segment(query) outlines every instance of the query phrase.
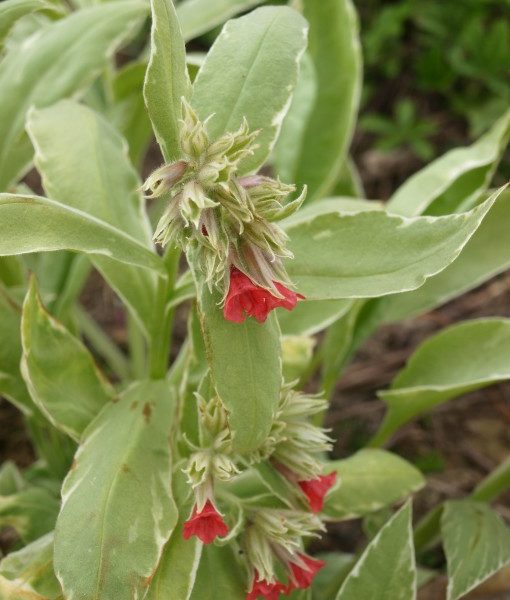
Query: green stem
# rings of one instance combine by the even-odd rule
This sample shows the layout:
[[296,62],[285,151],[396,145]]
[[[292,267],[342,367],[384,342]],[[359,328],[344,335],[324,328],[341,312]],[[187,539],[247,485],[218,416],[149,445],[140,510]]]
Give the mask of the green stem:
[[154,319],[152,326],[151,337],[149,370],[151,379],[161,379],[165,377],[168,367],[170,348],[170,342],[174,311],[169,305],[169,300],[172,294],[174,288],[180,257],[180,252],[176,249],[169,249],[164,256],[164,260],[167,271],[167,277],[159,277],[158,282]]
[[131,370],[136,379],[142,379],[146,377],[147,373],[147,364],[146,341],[138,323],[128,311],[128,337],[130,353]]
[[[483,480],[479,484],[468,498],[475,501],[490,502],[494,500],[510,487],[510,457],[509,457],[494,470]],[[422,551],[434,544],[439,538],[440,531],[442,506],[438,505],[425,515],[417,525],[415,529],[414,539],[417,552]]]
[[90,342],[99,355],[103,358],[113,372],[122,380],[131,378],[131,372],[129,362],[125,356],[121,351],[103,331],[93,318],[89,316],[87,312],[79,306],[75,306],[75,315],[79,328]]
[[510,456],[488,475],[485,479],[480,482],[471,495],[471,499],[478,501],[490,502],[494,500],[510,487]]

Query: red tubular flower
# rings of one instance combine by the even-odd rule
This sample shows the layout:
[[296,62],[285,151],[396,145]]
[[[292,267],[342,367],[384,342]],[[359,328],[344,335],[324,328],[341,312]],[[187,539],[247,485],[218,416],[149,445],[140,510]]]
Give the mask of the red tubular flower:
[[210,500],[207,501],[202,510],[198,513],[196,505],[193,509],[191,517],[184,523],[183,538],[188,539],[192,536],[196,536],[205,544],[209,544],[218,536],[222,537],[228,534],[228,527]]
[[260,597],[269,600],[278,600],[280,594],[286,591],[287,587],[280,582],[270,583],[265,580],[257,580],[253,582],[251,591],[246,595],[246,600],[255,600]]
[[247,316],[251,316],[261,323],[265,321],[270,311],[278,307],[282,307],[290,311],[295,308],[298,300],[305,297],[290,290],[278,282],[274,282],[276,288],[284,298],[278,298],[270,293],[269,291],[256,285],[243,273],[233,266],[230,275],[230,284],[224,308],[224,315],[225,319],[233,322],[240,323],[244,322]]
[[315,576],[320,569],[326,565],[325,561],[315,559],[305,554],[298,554],[299,564],[291,562],[290,567],[294,581],[290,581],[287,586],[286,591],[287,595],[296,589],[305,589],[310,587]]
[[332,473],[309,480],[298,481],[299,486],[306,496],[307,498],[312,512],[317,513],[321,512],[324,503],[324,499],[327,493],[336,481],[337,475],[336,471]]

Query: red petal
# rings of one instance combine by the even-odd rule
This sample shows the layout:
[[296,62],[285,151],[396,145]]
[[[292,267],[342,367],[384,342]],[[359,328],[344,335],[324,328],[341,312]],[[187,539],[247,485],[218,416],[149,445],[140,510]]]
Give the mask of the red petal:
[[224,315],[225,319],[237,323],[244,322],[247,316],[251,316],[261,323],[265,321],[270,311],[278,307],[282,307],[289,311],[296,307],[298,299],[303,299],[303,296],[290,290],[278,282],[273,282],[283,298],[278,298],[273,295],[267,290],[256,285],[243,273],[236,268],[232,266],[230,276],[230,284],[224,308]]
[[278,600],[280,593],[286,592],[287,586],[277,581],[274,583],[270,583],[265,580],[258,580],[253,583],[251,591],[246,595],[246,600],[255,600],[260,597],[270,600]]
[[298,484],[307,497],[312,512],[317,513],[322,510],[325,496],[336,481],[337,475],[336,471],[332,473],[309,480],[299,481]]
[[298,554],[300,560],[305,563],[305,567],[299,565],[295,563],[290,563],[290,568],[295,582],[291,581],[287,586],[286,591],[287,594],[296,589],[305,589],[310,587],[315,576],[320,569],[326,565],[325,561],[314,559],[306,554]]
[[209,499],[204,506],[201,512],[197,511],[196,504],[193,509],[191,517],[184,523],[183,538],[188,539],[192,536],[196,536],[205,544],[209,544],[218,536],[223,537],[228,534],[228,527],[221,516],[216,510]]

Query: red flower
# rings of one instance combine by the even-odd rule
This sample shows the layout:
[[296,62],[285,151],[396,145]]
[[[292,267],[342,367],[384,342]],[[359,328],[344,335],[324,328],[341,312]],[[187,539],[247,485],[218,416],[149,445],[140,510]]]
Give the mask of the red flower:
[[188,539],[195,534],[204,544],[209,544],[218,536],[222,537],[228,534],[228,527],[221,516],[217,511],[210,500],[208,499],[201,512],[198,512],[196,505],[193,509],[191,517],[184,523],[183,538]]
[[270,583],[265,580],[258,580],[253,582],[252,589],[246,596],[246,600],[255,600],[260,597],[270,600],[278,600],[280,593],[286,591],[287,587],[280,582]]
[[336,481],[337,475],[336,471],[332,473],[309,480],[298,481],[298,485],[307,497],[312,512],[317,513],[322,510],[326,494]]
[[300,563],[304,563],[304,565],[295,563],[290,563],[290,567],[294,581],[289,582],[286,589],[286,593],[287,595],[295,589],[305,589],[310,587],[315,576],[320,569],[326,565],[325,561],[315,559],[305,554],[299,554],[298,556]]
[[278,298],[270,293],[269,291],[256,285],[243,273],[233,266],[230,275],[230,284],[224,308],[224,315],[225,319],[233,322],[240,323],[244,322],[247,316],[251,316],[261,323],[265,321],[270,311],[278,307],[282,307],[289,311],[295,308],[298,300],[305,298],[300,294],[298,294],[288,289],[280,283],[274,282],[275,286],[284,298]]

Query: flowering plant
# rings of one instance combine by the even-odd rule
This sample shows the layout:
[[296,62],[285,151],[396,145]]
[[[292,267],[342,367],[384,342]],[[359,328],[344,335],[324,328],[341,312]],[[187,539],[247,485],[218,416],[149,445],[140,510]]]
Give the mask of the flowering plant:
[[[510,134],[510,113],[506,113],[477,143],[441,157],[401,186],[387,204],[365,200],[348,151],[359,99],[361,64],[356,16],[350,0],[303,0],[288,6],[263,6],[235,19],[226,19],[261,2],[250,0],[151,0],[150,8],[139,0],[93,3],[77,0],[70,7],[52,0],[4,0],[0,8],[0,196],[0,394],[21,410],[36,449],[37,461],[22,473],[10,462],[0,469],[0,524],[14,528],[18,546],[0,562],[0,597],[9,600],[179,600],[228,599],[411,600],[433,571],[424,569],[427,548],[442,541],[447,560],[448,600],[459,598],[510,560],[510,532],[488,504],[508,486],[509,463],[502,464],[465,499],[442,504],[412,527],[411,495],[426,484],[418,468],[383,447],[400,427],[444,401],[509,377],[509,320],[495,318],[459,324],[424,342],[382,397],[388,406],[384,420],[367,447],[342,460],[328,459],[335,439],[323,423],[329,401],[346,362],[374,328],[435,307],[509,267],[510,249],[503,225],[510,215],[507,191],[488,188]],[[128,339],[121,350],[80,303],[80,293],[94,268],[123,304]],[[359,556],[317,552],[314,544],[332,523],[351,519],[379,523]],[[185,42],[227,20],[207,55],[186,54]],[[164,163],[142,181],[138,170],[154,132]],[[113,52],[127,46],[136,58],[117,68]],[[151,31],[146,52],[143,24],[150,15]],[[26,175],[34,165],[43,186]]]

